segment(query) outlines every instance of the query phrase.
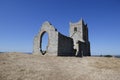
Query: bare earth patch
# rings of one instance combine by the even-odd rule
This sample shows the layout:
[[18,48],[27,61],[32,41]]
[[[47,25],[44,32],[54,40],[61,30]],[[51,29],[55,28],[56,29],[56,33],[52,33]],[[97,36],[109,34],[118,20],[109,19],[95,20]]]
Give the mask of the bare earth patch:
[[7,53],[5,54],[0,54],[0,80],[120,80],[120,59],[116,58],[112,58],[96,57],[85,57],[81,58],[77,57],[62,57],[50,56],[32,55],[20,53]]

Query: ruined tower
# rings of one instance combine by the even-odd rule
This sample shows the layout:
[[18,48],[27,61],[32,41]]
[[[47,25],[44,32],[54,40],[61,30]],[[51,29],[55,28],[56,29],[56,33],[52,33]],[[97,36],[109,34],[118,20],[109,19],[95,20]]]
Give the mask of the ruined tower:
[[[88,38],[88,32],[87,23],[86,25],[82,19],[79,22],[75,23],[70,23],[70,35],[69,37],[64,35],[57,31],[57,30],[51,23],[47,21],[42,24],[41,28],[38,33],[35,37],[34,39],[33,54],[40,54],[44,55],[49,54],[60,56],[90,56],[90,44]],[[43,35],[46,33],[48,33],[48,43],[46,47],[46,48],[45,52],[42,48],[42,41]]]
[[80,20],[80,21],[76,23],[71,23],[70,21],[70,37],[73,39],[75,52],[76,52],[76,56],[90,56],[90,43],[88,39],[88,29],[87,24],[84,23],[83,19]]

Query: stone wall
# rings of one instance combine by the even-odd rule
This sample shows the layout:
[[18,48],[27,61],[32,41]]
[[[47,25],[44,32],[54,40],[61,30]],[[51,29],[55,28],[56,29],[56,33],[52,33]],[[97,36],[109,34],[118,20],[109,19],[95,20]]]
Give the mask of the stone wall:
[[34,42],[33,54],[42,54],[42,50],[41,45],[42,41],[42,37],[45,32],[48,33],[48,38],[49,38],[48,42],[48,46],[46,51],[46,55],[47,53],[57,55],[58,49],[58,33],[56,29],[55,30],[54,26],[52,26],[49,22],[45,22],[45,24],[44,22],[38,34],[37,35],[36,37],[35,35]]
[[60,33],[58,35],[58,56],[75,56],[74,50],[73,47],[73,39],[72,39],[69,37],[65,36]]

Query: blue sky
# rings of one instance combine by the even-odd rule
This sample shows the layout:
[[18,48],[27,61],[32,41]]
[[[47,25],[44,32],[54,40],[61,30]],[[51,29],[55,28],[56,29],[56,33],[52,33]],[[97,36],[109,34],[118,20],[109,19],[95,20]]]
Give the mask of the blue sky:
[[89,38],[91,45],[91,51],[92,55],[97,54],[95,55],[106,54],[111,54],[113,55],[120,54],[120,1],[118,0],[0,0],[0,51],[7,51],[14,52],[12,51],[21,52],[32,52],[33,44],[33,39],[34,37],[38,32],[41,26],[44,21],[48,21],[52,23],[57,29],[58,31],[67,36],[69,36],[69,22],[75,22],[79,21],[82,17],[87,24],[88,24],[89,32]]

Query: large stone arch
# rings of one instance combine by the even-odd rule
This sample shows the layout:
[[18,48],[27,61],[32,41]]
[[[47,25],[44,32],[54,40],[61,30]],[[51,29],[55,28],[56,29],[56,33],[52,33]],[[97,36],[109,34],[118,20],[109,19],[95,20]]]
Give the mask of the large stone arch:
[[48,33],[48,39],[49,37],[48,44],[48,45],[46,53],[52,54],[56,54],[57,56],[58,44],[58,33],[56,29],[55,30],[54,26],[53,26],[48,22],[44,22],[46,23],[43,23],[41,28],[38,34],[35,36],[34,41],[34,46],[33,53],[36,54],[42,54],[41,49],[41,39],[43,35],[45,32]]

